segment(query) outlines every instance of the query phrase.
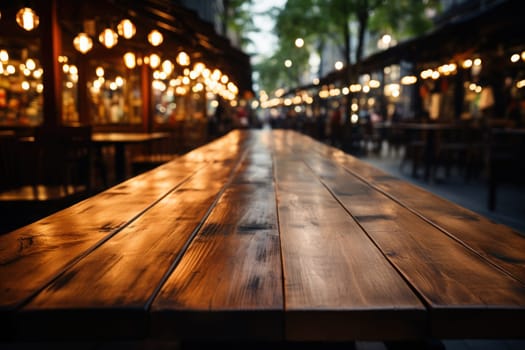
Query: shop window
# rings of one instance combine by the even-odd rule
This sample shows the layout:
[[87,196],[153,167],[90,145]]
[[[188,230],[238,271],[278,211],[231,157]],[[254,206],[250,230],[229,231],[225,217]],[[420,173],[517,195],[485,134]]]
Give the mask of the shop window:
[[91,122],[95,125],[120,124],[142,124],[142,101],[140,69],[128,69],[123,66],[121,58],[113,62],[109,61],[104,62],[96,61],[90,61],[88,75],[88,96]]
[[153,80],[152,87],[152,92],[154,108],[154,119],[156,124],[172,124],[179,121],[190,120],[198,120],[205,119],[206,113],[206,99],[205,88],[203,84],[186,77],[179,76],[178,78],[170,79],[165,81],[157,79]]
[[78,103],[78,84],[79,74],[77,65],[66,56],[60,56],[59,60],[62,70],[62,119],[65,124],[79,122]]
[[[6,125],[36,126],[43,122],[43,96],[44,86],[43,81],[44,71],[39,57],[33,53],[39,51],[26,49],[19,50],[2,48],[0,52],[0,123]],[[62,119],[64,123],[73,123],[79,121],[79,117],[77,104],[78,98],[78,67],[65,56],[60,56],[59,61],[62,72]]]
[[0,123],[11,125],[37,125],[42,122],[43,90],[43,85],[42,81],[43,73],[39,57],[33,53],[39,51],[25,48],[21,50],[13,49],[6,47],[0,47]]

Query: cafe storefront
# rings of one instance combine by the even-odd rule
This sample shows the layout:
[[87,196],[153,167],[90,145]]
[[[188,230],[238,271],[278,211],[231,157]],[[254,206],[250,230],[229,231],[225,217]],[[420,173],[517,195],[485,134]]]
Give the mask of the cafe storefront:
[[21,129],[44,125],[48,126],[78,123],[92,125],[96,131],[110,131],[151,132],[157,129],[175,128],[175,124],[198,120],[204,125],[210,111],[210,102],[220,99],[233,103],[247,91],[251,91],[251,70],[248,56],[230,45],[229,41],[217,34],[209,23],[200,20],[196,13],[174,5],[167,1],[130,2],[115,0],[98,0],[94,2],[75,2],[56,0],[44,0],[31,3],[15,1],[0,4],[0,127]]

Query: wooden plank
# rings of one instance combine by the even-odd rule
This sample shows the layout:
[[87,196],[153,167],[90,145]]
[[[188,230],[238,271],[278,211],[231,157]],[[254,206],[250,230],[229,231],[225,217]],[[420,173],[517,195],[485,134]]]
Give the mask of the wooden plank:
[[525,286],[515,279],[441,231],[408,209],[376,190],[368,184],[348,174],[345,170],[335,163],[331,164],[323,158],[314,158],[307,161],[309,165],[322,179],[327,188],[339,199],[395,267],[422,297],[430,308],[430,324],[432,336],[440,338],[468,337],[523,337],[523,325],[525,321]]
[[110,240],[69,269],[33,299],[18,315],[18,329],[36,336],[47,337],[60,337],[63,333],[73,337],[91,336],[100,337],[145,337],[147,333],[147,311],[150,300],[174,264],[178,260],[230,176],[233,170],[220,163],[216,163],[194,174],[190,180],[161,200],[131,224],[122,230]]
[[[0,305],[2,309],[13,308],[22,303],[65,267],[73,262],[84,253],[119,230],[187,177],[190,169],[186,167],[177,173],[168,173],[143,176],[115,187],[28,226],[0,237]],[[144,194],[139,197],[135,195],[136,190]]]
[[[14,232],[0,236],[0,338],[11,338],[14,334],[14,311],[26,302],[66,269],[119,231],[168,191],[182,181],[187,175],[181,169],[181,173],[168,176],[148,176],[149,179],[167,180],[162,182],[150,181],[130,181],[50,216]],[[145,194],[140,197],[133,195],[134,191],[141,191]]]
[[353,219],[325,188],[304,162],[310,153],[304,149],[298,152],[283,138],[275,137],[275,175],[277,186],[278,209],[285,282],[286,338],[295,341],[339,341],[380,339],[387,340],[423,338],[426,330],[425,307]]
[[476,252],[492,263],[503,269],[525,284],[525,237],[509,227],[492,221],[474,212],[400,179],[394,177],[366,163],[332,148],[327,147],[318,143],[313,144],[307,137],[299,137],[297,142],[309,144],[308,150],[314,150],[323,157],[334,159],[351,173],[367,182],[433,224],[455,239]]
[[[208,162],[212,162],[213,158],[199,157],[197,151],[165,165],[153,172],[145,173],[75,205],[14,232],[0,236],[0,291],[1,337],[10,337],[13,333],[13,312],[46,286],[64,271],[111,237],[184,181],[195,171]],[[239,135],[230,135],[202,149],[205,151],[210,150],[223,161],[229,161],[233,154],[231,145],[243,141]]]
[[155,337],[168,338],[223,340],[227,339],[276,340],[282,339],[282,313],[283,305],[281,264],[274,189],[270,160],[264,153],[256,152],[251,147],[249,155],[235,178],[219,201],[177,266],[164,285],[152,306],[152,331]]
[[[207,162],[215,161],[213,158],[199,157],[196,151],[183,156],[175,162],[166,164],[158,171],[143,174],[127,181],[89,199],[31,225],[0,237],[0,310],[13,308],[23,302],[43,284],[80,255],[101,240],[103,240],[121,228],[128,222],[181,183],[193,172]],[[210,153],[222,161],[227,160],[227,155],[220,151],[226,144],[226,139],[216,142],[203,149],[206,154]],[[61,246],[67,246],[67,250],[55,252]],[[117,206],[120,210],[111,210]]]
[[[177,339],[243,339],[308,341],[395,340],[426,337],[523,337],[521,326],[525,320],[525,285],[429,220],[434,216],[426,217],[358,174],[346,163],[348,156],[291,132],[236,132],[46,219],[0,238],[0,309],[2,336],[12,332],[27,338],[130,337],[148,336]],[[245,149],[248,155],[233,178],[229,177]],[[36,282],[21,275],[24,271],[40,279]],[[11,280],[11,271],[21,280]],[[10,314],[23,305],[21,312]]]

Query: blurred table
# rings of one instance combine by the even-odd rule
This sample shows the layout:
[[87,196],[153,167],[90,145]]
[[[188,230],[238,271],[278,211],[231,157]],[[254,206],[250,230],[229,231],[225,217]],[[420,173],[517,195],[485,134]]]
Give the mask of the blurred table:
[[151,142],[169,137],[169,133],[156,132],[154,133],[136,133],[114,132],[107,133],[97,132],[92,135],[93,143],[101,147],[106,146],[110,146],[114,147],[114,158],[116,181],[120,182],[126,179],[127,176],[126,171],[127,160],[126,155],[126,146],[133,144],[146,144]]

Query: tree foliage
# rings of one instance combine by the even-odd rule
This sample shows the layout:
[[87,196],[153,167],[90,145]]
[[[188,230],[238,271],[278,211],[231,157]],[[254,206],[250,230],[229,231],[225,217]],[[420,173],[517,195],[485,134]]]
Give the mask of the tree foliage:
[[253,32],[257,32],[258,28],[255,27],[250,10],[249,9],[254,0],[223,0],[224,11],[223,12],[223,33],[229,33],[230,37],[235,37],[241,48],[246,48],[251,42],[248,33]]
[[[377,34],[388,33],[400,39],[422,34],[432,27],[432,23],[425,15],[425,11],[429,8],[437,8],[440,0],[399,0],[395,1],[381,0],[288,0],[283,8],[276,12],[275,34],[279,37],[277,52],[265,62],[260,64],[256,68],[260,73],[262,86],[267,89],[266,83],[280,83],[286,85],[295,83],[286,79],[298,77],[297,73],[277,73],[285,67],[281,64],[286,57],[293,59],[295,68],[304,71],[308,70],[308,57],[310,53],[317,53],[323,62],[323,56],[324,48],[328,45],[333,45],[338,48],[346,66],[355,68],[349,71],[348,82],[355,78],[356,68],[363,57],[366,47],[366,33]],[[307,44],[300,51],[294,45],[294,40],[299,37],[303,38]],[[274,77],[266,79],[266,74]],[[299,84],[297,79],[295,85]]]
[[425,16],[425,12],[429,10],[439,11],[440,5],[440,0],[399,0],[397,1],[386,1],[376,9],[373,15],[370,19],[369,30],[376,33],[386,33],[393,34],[400,40],[423,34],[432,28],[432,23],[430,19]]

